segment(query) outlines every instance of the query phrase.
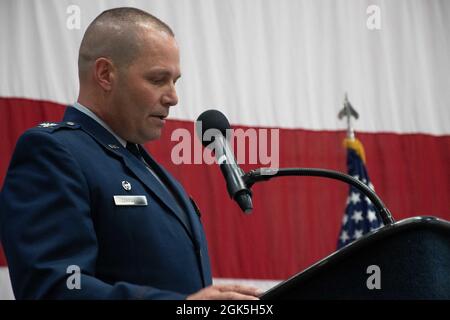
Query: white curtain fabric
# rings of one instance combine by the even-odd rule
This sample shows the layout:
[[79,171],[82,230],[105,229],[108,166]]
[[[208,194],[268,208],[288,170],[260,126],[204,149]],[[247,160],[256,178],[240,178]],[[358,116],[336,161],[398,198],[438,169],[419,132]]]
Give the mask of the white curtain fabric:
[[[416,132],[445,135],[450,132],[450,0],[400,0],[392,1],[370,0],[170,0],[102,1],[78,0],[39,1],[7,0],[0,3],[0,96],[28,97],[70,104],[76,100],[78,87],[77,70],[77,52],[83,33],[90,21],[103,10],[119,6],[134,6],[151,12],[173,27],[181,47],[183,76],[179,84],[180,104],[172,112],[173,118],[193,120],[205,109],[216,108],[223,110],[233,124],[326,130],[342,129],[346,125],[335,117],[341,108],[345,91],[361,116],[355,129],[372,133],[382,131],[403,133]],[[80,9],[80,29],[67,29],[67,21],[73,13],[66,12],[72,4]],[[369,30],[366,23],[373,15],[366,11],[371,4],[379,7],[380,29]]]

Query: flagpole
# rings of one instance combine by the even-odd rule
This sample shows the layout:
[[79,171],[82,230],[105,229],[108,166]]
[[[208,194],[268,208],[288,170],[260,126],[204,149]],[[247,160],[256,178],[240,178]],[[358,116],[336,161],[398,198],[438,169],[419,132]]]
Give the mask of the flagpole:
[[[373,204],[382,220],[385,225],[393,224],[395,221],[390,212],[381,200],[371,188],[364,183],[347,174],[340,172],[331,170],[315,168],[259,168],[248,172],[243,175],[243,179],[247,187],[250,189],[255,183],[269,180],[276,177],[295,176],[312,176],[328,178],[345,182],[351,185],[357,189],[369,199]],[[338,115],[339,119],[346,118],[347,122],[347,139],[357,146],[359,141],[355,138],[355,135],[351,120],[352,117],[358,120],[359,114],[353,107],[349,101],[346,92],[344,99],[344,106]],[[365,156],[361,145],[360,151],[363,161]]]
[[347,93],[345,93],[344,101],[343,104],[344,106],[338,114],[338,118],[341,119],[345,117],[346,118],[347,126],[347,138],[351,140],[355,140],[355,136],[354,129],[352,123],[352,119],[350,118],[354,117],[356,119],[360,118],[358,113],[353,107],[350,102],[349,102]]

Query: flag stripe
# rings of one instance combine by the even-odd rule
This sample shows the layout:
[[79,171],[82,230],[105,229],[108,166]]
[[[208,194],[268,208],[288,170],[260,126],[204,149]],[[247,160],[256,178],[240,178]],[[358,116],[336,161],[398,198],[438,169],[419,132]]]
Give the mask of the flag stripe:
[[[243,1],[239,0],[211,1],[185,0],[182,5],[172,5],[170,1],[146,0],[134,0],[132,5],[154,14],[173,27],[180,48],[182,76],[177,85],[180,104],[171,110],[172,118],[193,121],[205,108],[220,108],[233,123],[250,126],[270,126],[319,130],[336,130],[345,128],[345,122],[336,119],[346,91],[351,102],[361,116],[355,128],[369,132],[428,133],[437,135],[450,134],[450,91],[448,87],[450,80],[450,42],[448,38],[450,7],[446,1],[432,0],[384,1],[382,7],[383,26],[381,30],[369,30],[366,26],[367,1],[352,0],[337,4],[333,1]],[[118,6],[115,0],[93,1],[17,1],[0,1],[0,37],[4,44],[0,51],[0,97],[12,96],[55,101],[62,104],[74,103],[78,93],[77,56],[82,37],[89,23],[105,9]],[[68,28],[74,14],[68,9],[74,3],[80,10],[80,28]]]
[[[348,187],[344,184],[319,178],[283,178],[253,186],[254,212],[249,216],[243,215],[234,202],[229,199],[223,178],[218,167],[204,164],[193,164],[175,165],[171,159],[171,151],[179,142],[171,140],[171,133],[178,128],[184,128],[193,135],[193,122],[188,121],[168,120],[162,138],[146,145],[152,154],[179,179],[198,204],[202,212],[202,219],[208,239],[214,277],[261,279],[283,279],[305,268],[334,251],[342,219]],[[450,221],[450,209],[448,205],[448,196],[450,189],[449,161],[450,157],[450,137],[419,134],[381,134],[359,133],[358,136],[365,146],[368,162],[367,166],[378,194],[398,220],[416,215],[433,215]],[[338,131],[317,131],[280,129],[280,167],[321,167],[346,172],[345,162],[346,150],[341,145],[346,132]],[[0,118],[0,171],[0,182],[3,181],[15,142],[22,131],[45,120],[58,121],[64,112],[64,106],[49,102],[20,99],[0,99],[0,114],[6,116]],[[243,164],[242,168],[246,171],[259,165]]]

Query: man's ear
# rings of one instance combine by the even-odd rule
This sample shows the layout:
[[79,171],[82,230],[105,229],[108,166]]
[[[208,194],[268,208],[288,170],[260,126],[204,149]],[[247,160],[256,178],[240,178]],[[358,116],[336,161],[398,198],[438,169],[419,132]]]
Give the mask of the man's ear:
[[94,65],[94,78],[96,83],[106,91],[111,91],[115,77],[116,69],[110,59],[101,57],[96,59]]

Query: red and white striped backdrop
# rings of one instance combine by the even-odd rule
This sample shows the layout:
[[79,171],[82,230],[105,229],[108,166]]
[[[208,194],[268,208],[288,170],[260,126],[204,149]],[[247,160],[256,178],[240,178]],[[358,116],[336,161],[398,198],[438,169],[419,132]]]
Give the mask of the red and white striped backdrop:
[[[418,215],[432,215],[450,220],[449,194],[450,190],[450,56],[449,22],[450,6],[446,1],[351,1],[337,5],[335,1],[193,1],[155,1],[133,1],[132,5],[152,12],[173,26],[181,49],[183,77],[179,85],[180,105],[174,108],[161,140],[146,145],[152,154],[178,178],[199,205],[208,239],[214,277],[220,281],[226,279],[269,280],[280,281],[305,268],[334,251],[347,196],[347,185],[318,178],[286,178],[254,186],[254,214],[245,217],[228,197],[221,173],[216,166],[198,165],[174,165],[170,158],[172,148],[171,133],[177,128],[187,128],[193,136],[193,120],[205,109],[217,107],[226,114],[235,128],[280,128],[280,167],[319,167],[345,171],[346,155],[342,145],[345,124],[336,119],[345,90],[362,117],[356,124],[357,135],[366,149],[368,171],[377,192],[397,220]],[[16,140],[23,131],[43,121],[59,121],[64,111],[64,106],[75,101],[78,88],[76,70],[77,49],[83,33],[89,22],[104,9],[129,4],[129,1],[103,1],[94,4],[90,1],[9,1],[0,3],[0,36],[3,42],[0,52],[0,184],[3,180]],[[369,4],[379,5],[382,13],[381,30],[371,31],[366,28],[366,9]],[[72,3],[81,9],[81,29],[66,28],[67,9]],[[0,277],[0,298],[10,297],[11,293],[4,269]],[[271,286],[274,282],[259,282],[261,286]],[[0,265],[6,266],[5,258],[0,255]],[[258,165],[242,165],[245,171]]]

